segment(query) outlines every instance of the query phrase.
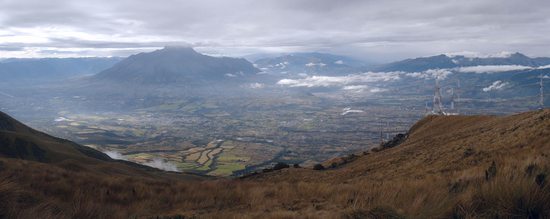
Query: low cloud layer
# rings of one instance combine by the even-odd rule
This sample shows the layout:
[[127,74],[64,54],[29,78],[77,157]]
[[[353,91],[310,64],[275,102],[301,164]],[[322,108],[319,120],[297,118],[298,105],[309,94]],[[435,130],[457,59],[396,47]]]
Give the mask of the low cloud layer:
[[[350,85],[355,85],[364,83],[379,82],[385,82],[399,80],[401,76],[402,72],[382,72],[384,73],[366,72],[368,73],[357,74],[353,74],[345,76],[310,76],[300,79],[283,79],[277,82],[278,85],[286,86],[291,87],[335,87]],[[357,87],[348,87],[348,89]]]
[[113,159],[120,160],[127,160],[127,158],[119,152],[117,151],[104,151],[104,153]]
[[483,88],[482,90],[485,92],[495,91],[502,90],[508,85],[508,82],[503,82],[499,80],[492,83],[492,84],[487,87]]
[[267,0],[263,1],[249,0],[226,1],[222,0],[170,0],[157,2],[124,0],[116,1],[98,0],[93,2],[82,0],[65,1],[61,0],[0,0],[0,57],[90,56],[127,55],[143,51],[148,51],[167,45],[190,45],[205,53],[236,56],[254,53],[270,53],[311,51],[330,52],[384,62],[406,58],[451,52],[472,51],[491,53],[502,51],[519,51],[534,56],[550,56],[547,47],[550,43],[549,28],[550,1],[540,0],[483,0],[445,1],[411,0],[384,1],[364,0],[337,1],[327,0]]
[[510,71],[525,70],[529,70],[534,68],[528,66],[514,65],[485,65],[483,66],[478,66],[462,67],[458,68],[459,73],[460,72],[469,73],[490,73],[505,72]]
[[481,66],[477,66],[461,67],[456,69],[456,71],[464,73],[492,73],[505,72],[512,71],[525,70],[546,69],[550,69],[550,65],[541,66],[537,67],[524,66],[520,65],[479,65]]
[[157,158],[152,159],[154,160],[144,163],[144,165],[167,171],[172,171],[177,172],[181,171],[177,168],[177,166],[163,159]]

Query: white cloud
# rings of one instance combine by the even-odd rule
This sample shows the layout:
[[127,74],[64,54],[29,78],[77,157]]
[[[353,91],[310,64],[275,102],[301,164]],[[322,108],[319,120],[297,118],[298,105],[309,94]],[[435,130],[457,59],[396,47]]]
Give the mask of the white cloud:
[[265,84],[261,83],[252,83],[248,85],[249,88],[256,89],[260,89],[265,87]]
[[341,89],[346,90],[363,90],[369,87],[366,85],[348,85],[350,86],[345,86]]
[[438,78],[439,80],[443,80],[447,78],[448,76],[452,74],[452,72],[448,69],[430,69],[423,72],[405,72],[401,73],[408,77],[418,78],[423,79],[433,79]]
[[354,110],[350,108],[344,108],[341,114],[342,116],[346,115],[350,113],[364,113],[364,111],[362,110]]
[[453,58],[459,56],[463,56],[466,58],[509,58],[513,54],[512,52],[504,51],[492,54],[486,54],[478,52],[467,51],[463,51],[461,52],[457,52],[445,53],[445,55],[451,58]]
[[104,151],[104,153],[113,159],[120,160],[127,160],[127,158],[119,152],[117,151]]
[[60,122],[69,121],[73,121],[73,120],[63,117],[59,117],[53,120],[56,122]]
[[371,93],[377,93],[384,92],[388,91],[388,89],[378,88],[373,88],[369,90]]
[[498,80],[494,82],[489,86],[482,89],[484,92],[495,91],[504,89],[504,87],[508,85],[508,82],[503,82],[499,80]]
[[283,79],[277,82],[278,85],[293,87],[333,87],[351,85],[355,85],[363,83],[378,82],[385,82],[399,80],[401,72],[388,72],[380,73],[368,72],[366,73],[349,75],[345,76],[311,76],[301,79]]
[[305,64],[305,66],[309,67],[313,67],[316,66],[323,67],[327,65],[324,63],[314,63],[310,62],[310,63]]
[[166,160],[158,158],[154,158],[153,160],[148,162],[144,163],[144,165],[167,171],[170,171],[179,172],[179,170],[176,165],[175,165],[172,163],[166,161]]
[[408,72],[404,74],[409,77],[420,78],[426,78],[430,76],[421,72]]
[[514,65],[482,65],[480,66],[461,67],[457,69],[459,72],[468,73],[492,73],[503,72],[521,70],[526,70],[533,69],[533,68],[528,66]]
[[424,72],[432,78],[438,78],[436,79],[442,80],[446,79],[448,76],[452,74],[452,72],[447,69],[430,69]]
[[344,64],[344,61],[342,60],[337,60],[339,61],[335,61],[334,64],[336,64],[340,65]]

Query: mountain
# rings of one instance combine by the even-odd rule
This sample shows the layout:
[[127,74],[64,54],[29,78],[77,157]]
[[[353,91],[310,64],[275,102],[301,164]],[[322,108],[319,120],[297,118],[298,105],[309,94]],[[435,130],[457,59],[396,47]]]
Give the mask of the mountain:
[[385,72],[394,71],[416,72],[429,70],[430,69],[445,69],[461,67],[476,66],[499,65],[514,65],[532,67],[536,67],[548,65],[550,64],[550,58],[531,58],[520,53],[514,53],[498,57],[469,57],[462,55],[440,55],[428,57],[423,57],[405,60],[374,67],[368,70]]
[[[94,164],[87,164],[87,160],[72,159],[56,164],[0,157],[0,217],[7,218],[234,218],[460,218],[548,218],[550,214],[549,160],[550,142],[550,109],[507,116],[428,116],[419,121],[406,133],[396,136],[395,140],[372,150],[338,159],[324,166],[316,165],[316,169],[280,164],[271,169],[239,179],[194,180],[177,178],[166,172],[146,172],[127,167],[123,168],[112,161],[98,161]],[[33,133],[25,126],[2,114],[0,126],[3,134],[26,133],[24,139],[44,139],[43,143],[35,141],[37,145],[58,141],[52,137],[46,138],[43,134]],[[83,158],[87,155],[79,154],[76,158]]]
[[317,74],[334,75],[352,73],[356,72],[356,68],[364,65],[364,63],[348,57],[322,53],[294,53],[286,55],[255,60],[254,64],[263,71],[267,73],[292,73],[297,74],[301,73],[312,74]]
[[228,79],[240,79],[252,75],[260,71],[246,60],[241,58],[215,57],[204,55],[197,52],[191,48],[183,47],[167,47],[152,52],[133,55],[121,61],[114,66],[99,73],[92,78],[97,81],[109,81],[121,83],[138,84],[151,84],[155,85],[170,84],[201,83],[207,83],[217,81],[222,81]]
[[[23,160],[33,162],[47,163],[53,165],[67,165],[69,164],[85,168],[95,166],[107,166],[113,170],[124,170],[125,172],[144,176],[151,174],[157,174],[162,171],[149,167],[125,161],[112,159],[108,155],[89,147],[83,146],[67,140],[51,136],[33,129],[21,123],[3,112],[0,112],[0,158],[7,158]],[[186,177],[190,179],[197,178],[196,176],[181,174],[182,177]],[[107,173],[112,171],[103,171]]]
[[2,82],[13,83],[51,82],[56,81],[83,76],[96,73],[111,67],[116,63],[122,59],[114,56],[113,58],[53,58],[31,59],[5,59],[0,61],[0,77],[3,79]]
[[20,159],[44,162],[60,162],[67,159],[72,159],[84,161],[92,160],[113,161],[110,157],[96,150],[73,143],[66,140],[56,138],[34,130],[26,126],[2,112],[0,112],[0,157],[16,158]]

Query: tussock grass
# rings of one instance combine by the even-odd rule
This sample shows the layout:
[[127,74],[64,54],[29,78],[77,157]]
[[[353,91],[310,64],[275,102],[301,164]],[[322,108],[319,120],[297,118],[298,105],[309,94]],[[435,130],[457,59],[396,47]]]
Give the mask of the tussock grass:
[[[195,182],[169,181],[129,177],[101,177],[83,172],[74,172],[58,167],[49,167],[45,171],[41,163],[18,161],[11,162],[1,173],[4,177],[0,179],[0,215],[5,218],[123,218],[132,217],[145,218],[159,215],[168,216],[190,216],[221,218],[318,218],[322,216],[329,218],[427,218],[442,217],[465,218],[542,218],[550,217],[550,187],[545,184],[539,185],[535,180],[537,175],[549,173],[550,163],[539,160],[531,174],[527,173],[526,168],[532,162],[520,161],[496,162],[498,172],[494,178],[487,180],[481,168],[458,172],[446,177],[435,176],[409,181],[398,180],[376,181],[363,180],[349,183],[313,182],[273,182],[225,179]],[[16,174],[23,168],[33,168],[26,174]]]

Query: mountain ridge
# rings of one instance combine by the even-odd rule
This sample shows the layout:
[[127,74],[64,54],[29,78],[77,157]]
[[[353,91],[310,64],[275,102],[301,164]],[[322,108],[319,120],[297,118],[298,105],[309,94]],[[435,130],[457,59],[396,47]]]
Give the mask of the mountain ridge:
[[225,79],[237,78],[252,75],[260,71],[244,58],[214,57],[201,54],[189,47],[165,47],[165,48],[151,52],[133,55],[121,61],[111,68],[105,70],[92,77],[94,80],[99,81],[103,80],[112,81],[123,83],[150,84],[170,84],[215,81],[219,81]]
[[532,67],[538,67],[550,64],[550,58],[542,57],[531,58],[521,53],[517,52],[507,56],[499,57],[469,57],[462,55],[450,55],[442,54],[433,56],[413,58],[403,60],[385,64],[375,67],[369,70],[376,71],[386,72],[393,71],[398,71],[413,72],[424,71],[432,69],[445,69],[463,67],[493,65],[516,65]]
[[3,79],[2,82],[13,83],[36,83],[51,82],[75,78],[97,73],[112,66],[123,58],[117,57],[83,57],[79,58],[11,58],[0,61],[0,75]]

